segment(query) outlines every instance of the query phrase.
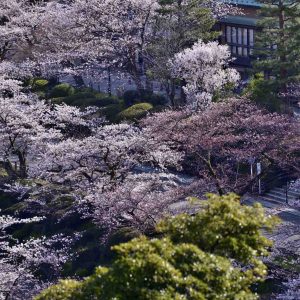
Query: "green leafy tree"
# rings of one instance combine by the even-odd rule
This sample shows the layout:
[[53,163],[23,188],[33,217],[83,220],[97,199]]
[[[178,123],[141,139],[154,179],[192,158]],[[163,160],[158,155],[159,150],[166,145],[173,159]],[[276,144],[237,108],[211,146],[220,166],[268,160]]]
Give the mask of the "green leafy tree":
[[233,259],[242,264],[251,264],[262,265],[259,257],[268,255],[268,248],[273,244],[266,238],[262,234],[260,229],[271,230],[278,221],[277,218],[266,215],[262,206],[258,203],[253,207],[241,205],[239,196],[232,194],[221,196],[211,194],[207,194],[208,200],[201,203],[202,208],[198,213],[193,216],[185,214],[174,217],[161,222],[158,226],[159,231],[169,236],[174,243],[188,243],[196,245],[201,249],[206,252],[222,256],[229,259]]
[[161,7],[159,11],[159,15],[157,19],[154,38],[149,48],[149,57],[150,55],[148,74],[149,75],[158,79],[163,83],[166,89],[172,105],[175,105],[176,84],[179,85],[172,76],[170,70],[167,66],[170,58],[174,57],[174,55],[191,46],[200,39],[207,41],[217,37],[218,33],[212,31],[212,28],[216,20],[213,18],[211,10],[205,6],[205,0],[189,0],[185,1],[181,0],[160,0],[159,3]]
[[118,256],[110,267],[98,267],[93,275],[80,282],[73,280],[65,280],[41,293],[35,300],[80,300],[97,299],[110,300],[114,299],[167,300],[176,299],[184,300],[245,299],[257,299],[257,295],[249,289],[252,284],[263,279],[266,273],[265,267],[258,257],[268,255],[267,248],[272,244],[261,233],[262,228],[271,229],[276,221],[275,219],[265,215],[261,206],[245,207],[241,205],[238,197],[232,194],[225,196],[208,195],[208,201],[204,202],[201,211],[194,216],[182,215],[164,221],[158,226],[158,230],[165,235],[160,239],[149,239],[143,236],[126,243],[113,247]]
[[259,58],[255,65],[256,66],[256,70],[263,71],[267,74],[270,80],[275,81],[281,93],[285,91],[288,83],[299,79],[300,71],[300,53],[299,49],[300,45],[300,1],[298,0],[293,1],[281,0],[258,0],[263,4],[260,15],[262,20],[257,24],[263,29],[257,34],[256,40],[257,54]]
[[168,239],[149,239],[142,237],[120,246],[115,247],[118,257],[110,268],[99,267],[94,274],[81,283],[74,281],[63,281],[58,285],[47,290],[37,297],[38,300],[69,299],[141,299],[145,300],[160,299],[213,299],[257,299],[249,290],[249,285],[252,281],[252,275],[233,267],[229,260],[222,257],[207,254],[194,245],[190,244],[183,244],[175,245]]
[[250,80],[246,88],[244,89],[243,94],[248,98],[252,100],[259,105],[266,107],[269,111],[276,112],[281,111],[281,104],[280,99],[278,96],[278,87],[276,82],[264,79],[264,73],[256,73]]

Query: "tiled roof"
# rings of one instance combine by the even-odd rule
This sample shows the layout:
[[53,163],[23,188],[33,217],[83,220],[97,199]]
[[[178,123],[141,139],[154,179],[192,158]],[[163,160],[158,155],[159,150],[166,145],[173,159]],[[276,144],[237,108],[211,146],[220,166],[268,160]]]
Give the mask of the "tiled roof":
[[257,24],[258,18],[251,17],[239,16],[227,16],[222,19],[221,22],[229,24],[235,24],[251,26],[256,26]]
[[255,7],[261,7],[262,5],[262,4],[255,0],[225,0],[225,2],[239,5]]

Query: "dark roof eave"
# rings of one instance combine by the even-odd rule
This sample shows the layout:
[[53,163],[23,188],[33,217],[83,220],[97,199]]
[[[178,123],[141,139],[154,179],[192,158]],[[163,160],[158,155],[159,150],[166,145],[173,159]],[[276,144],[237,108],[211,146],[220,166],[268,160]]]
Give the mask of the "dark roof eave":
[[220,23],[231,24],[237,25],[241,25],[253,27],[257,27],[257,21],[259,20],[258,18],[254,18],[239,16],[229,16],[220,20]]

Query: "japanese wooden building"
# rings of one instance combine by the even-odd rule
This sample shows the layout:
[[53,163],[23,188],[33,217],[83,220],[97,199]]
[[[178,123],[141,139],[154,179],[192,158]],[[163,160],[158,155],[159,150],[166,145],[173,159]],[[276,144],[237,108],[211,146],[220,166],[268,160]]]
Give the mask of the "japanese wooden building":
[[228,44],[230,48],[231,53],[234,58],[232,64],[236,69],[240,71],[243,78],[247,77],[247,69],[251,68],[251,62],[253,59],[253,50],[255,46],[255,35],[257,30],[258,12],[261,6],[261,4],[254,0],[227,0],[227,2],[237,5],[241,10],[244,14],[236,15],[230,15],[220,21],[219,25],[219,29],[222,33],[219,41],[223,44]]

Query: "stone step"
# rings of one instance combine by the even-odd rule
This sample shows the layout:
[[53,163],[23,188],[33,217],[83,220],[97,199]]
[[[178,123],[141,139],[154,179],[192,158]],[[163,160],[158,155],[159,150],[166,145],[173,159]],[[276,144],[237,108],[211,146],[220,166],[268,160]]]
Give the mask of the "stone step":
[[[296,189],[290,189],[289,188],[288,193],[296,197],[299,197],[300,195],[300,190]],[[282,193],[286,194],[284,193],[286,193],[285,188],[275,188],[271,191]]]
[[[286,192],[284,192],[272,190],[273,191],[271,191],[266,194],[274,196],[275,198],[275,196],[286,197]],[[298,196],[297,194],[289,191],[288,193],[288,197],[291,197],[296,199]]]
[[276,201],[282,202],[286,202],[288,200],[294,201],[298,198],[293,197],[289,195],[288,196],[286,199],[286,195],[276,195],[269,193],[264,195],[263,196],[263,197],[268,199],[272,199]]
[[286,198],[272,197],[267,195],[263,195],[262,198],[263,199],[268,201],[275,202],[283,204],[286,204]]
[[289,193],[292,193],[299,197],[300,195],[300,190],[298,189],[291,188],[290,190],[289,188]]
[[[283,210],[278,213],[278,216],[284,221],[295,223],[295,224],[300,225],[300,212],[297,210],[290,208],[283,208]],[[269,208],[282,208],[282,205],[277,203],[275,203],[261,199],[259,201],[254,199],[248,199],[244,201],[244,204],[248,205],[252,205],[257,202],[261,203],[264,207]]]
[[276,198],[277,197],[281,198],[285,198],[286,196],[286,194],[284,193],[282,193],[274,191],[269,191],[271,192],[268,192],[265,194]]

